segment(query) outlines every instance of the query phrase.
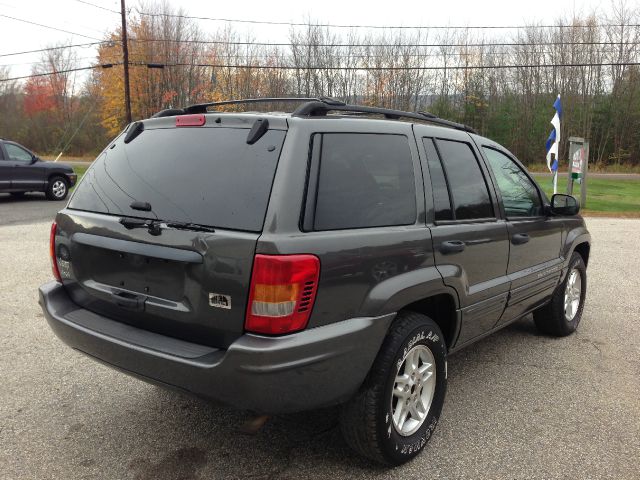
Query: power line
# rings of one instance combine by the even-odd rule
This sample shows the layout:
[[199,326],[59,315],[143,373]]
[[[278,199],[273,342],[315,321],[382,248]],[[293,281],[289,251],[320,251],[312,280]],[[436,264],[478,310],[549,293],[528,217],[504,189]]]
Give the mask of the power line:
[[102,68],[110,68],[117,65],[121,65],[121,63],[114,63],[110,64],[102,64],[90,66],[61,70],[50,72],[39,73],[3,79],[0,79],[0,82],[5,82],[46,76],[57,75],[65,73],[69,73],[88,70]]
[[[29,62],[18,63],[0,64],[0,67],[21,66],[28,65],[34,66],[37,65],[45,65],[50,64],[50,61],[46,60],[43,61]],[[73,58],[73,61],[91,60],[95,60],[95,57],[81,57],[77,58]]]
[[76,44],[60,46],[46,48],[33,50],[1,54],[0,53],[0,57],[14,56],[26,54],[36,53],[57,50],[61,49],[81,47],[85,47],[103,44],[116,43],[111,41],[99,41],[97,42],[92,42],[80,44]]
[[407,26],[403,25],[397,26],[373,25],[355,25],[306,22],[297,22],[277,21],[234,19],[184,15],[185,14],[154,13],[144,12],[138,9],[138,13],[145,16],[158,17],[213,21],[233,23],[262,24],[267,25],[290,26],[319,27],[344,28],[394,29],[462,29],[485,30],[510,29],[543,28],[598,28],[603,26],[614,27],[638,27],[640,24],[633,24],[625,25],[619,24],[585,25],[521,25],[499,26],[433,26],[421,25]]
[[[441,53],[401,53],[396,56],[403,58],[439,58],[445,56],[457,56],[461,57],[472,56],[491,57],[523,54],[532,55],[551,55],[559,52],[552,50],[528,50],[526,51],[484,51],[479,53],[475,52],[449,52],[445,54]],[[258,54],[254,55],[241,53],[217,53],[215,57],[228,60],[233,59],[269,60],[287,57],[291,57],[291,53],[279,54],[281,55]],[[331,59],[372,59],[387,58],[389,55],[381,54],[339,54],[330,56]],[[132,54],[135,60],[143,62],[160,63],[166,62],[168,60],[156,60],[152,61],[148,58],[153,57],[157,54],[141,52]],[[618,49],[601,49],[584,52],[580,52],[581,56],[585,56],[615,54],[619,53]],[[163,55],[161,51],[156,55]]]
[[82,0],[75,0],[76,2],[90,6],[106,11],[107,11],[120,15],[120,12],[115,10],[110,9],[99,5]]
[[[359,67],[301,66],[269,65],[248,65],[201,63],[176,63],[170,64],[156,63],[130,62],[130,66],[144,66],[148,68],[183,67],[235,68],[240,69],[275,70],[306,70],[359,71],[409,71],[432,70],[477,70],[500,69],[539,68],[585,67],[640,66],[640,62],[579,63],[532,64],[482,65],[423,66],[419,67]],[[0,79],[0,82],[4,82],[88,70],[101,68],[106,69],[115,66],[122,65],[122,63],[109,63],[43,73]]]
[[611,41],[586,41],[582,42],[570,41],[542,42],[504,42],[454,43],[409,43],[405,44],[387,43],[328,43],[316,44],[304,43],[294,44],[290,42],[273,43],[269,42],[237,41],[211,40],[187,40],[165,39],[144,39],[130,38],[129,41],[143,43],[162,42],[167,43],[190,44],[202,44],[246,46],[289,47],[344,47],[377,48],[381,47],[388,48],[402,48],[406,47],[427,48],[438,48],[453,47],[457,48],[478,47],[486,47],[499,46],[503,47],[520,46],[560,46],[583,45],[596,45],[619,46],[621,42]]
[[[456,43],[434,44],[321,44],[315,45],[309,44],[273,43],[249,42],[239,42],[195,40],[153,39],[143,39],[129,38],[130,42],[148,43],[155,42],[185,43],[192,44],[208,44],[223,45],[246,46],[268,46],[291,47],[295,46],[304,47],[373,47],[402,48],[406,47],[427,48],[436,48],[453,47],[458,48],[480,47],[503,46],[523,47],[532,46],[597,45],[613,46],[618,47],[621,43],[612,41],[606,42],[554,42],[538,43],[534,42],[488,43]],[[112,46],[118,46],[118,42],[113,40],[100,41],[44,48],[40,49],[8,53],[0,54],[0,57],[4,57],[43,52],[69,48],[87,47],[97,45],[103,45],[112,44]],[[624,44],[628,46],[629,42]],[[454,54],[449,52],[448,55]]]
[[100,39],[86,35],[50,26],[18,18],[3,14],[0,14],[0,17],[3,17],[17,21],[45,28],[61,32],[86,38],[93,40],[101,41]]
[[306,70],[359,71],[410,71],[433,70],[465,70],[490,69],[544,68],[579,67],[633,66],[639,66],[640,62],[621,62],[599,63],[565,63],[543,64],[519,64],[497,65],[457,65],[447,66],[393,67],[386,66],[376,67],[355,67],[343,66],[339,67],[325,66],[296,66],[274,65],[248,65],[226,64],[188,63],[158,64],[134,62],[129,65],[140,66],[146,66],[152,68],[177,67],[185,66],[192,67],[230,68],[245,69],[270,70]]
[[[150,59],[144,54],[135,54],[132,63],[141,64],[172,64],[164,60]],[[331,58],[342,59],[352,58],[355,59],[374,59],[385,58],[385,55],[359,55],[335,55]],[[412,53],[402,55],[403,58],[438,58],[444,55],[440,53],[426,54]],[[44,65],[50,63],[47,61],[39,61],[35,62],[14,63],[6,64],[0,64],[0,67],[4,67],[30,65]],[[483,52],[480,56],[487,57],[513,55],[515,52]],[[222,59],[229,60],[233,59],[237,61],[247,57],[246,55],[240,54],[222,54]],[[617,50],[599,50],[595,52],[588,52],[589,54],[604,55],[612,53],[617,53]],[[526,52],[533,55],[546,55],[555,53],[556,52],[539,50],[540,51]],[[463,57],[474,55],[473,53],[463,52],[454,52],[447,55]],[[265,55],[250,56],[251,59],[259,59],[266,60],[273,59],[273,56]],[[73,60],[93,60],[95,57],[81,57]],[[181,63],[180,66],[193,65],[189,63]],[[317,67],[318,69],[327,67]],[[448,66],[445,68],[453,68]]]

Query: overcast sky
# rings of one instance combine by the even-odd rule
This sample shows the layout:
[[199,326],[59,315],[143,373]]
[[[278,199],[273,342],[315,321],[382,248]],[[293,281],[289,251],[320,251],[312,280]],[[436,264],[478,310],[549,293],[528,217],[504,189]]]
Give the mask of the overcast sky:
[[[309,16],[315,20],[338,24],[407,25],[483,25],[496,26],[529,24],[537,22],[552,22],[558,15],[596,11],[602,13],[610,10],[610,0],[541,0],[529,1],[507,0],[450,0],[444,2],[433,0],[360,1],[338,0],[240,0],[173,0],[170,4],[184,9],[188,15],[240,19],[280,21],[302,21]],[[27,24],[0,16],[0,55],[9,53],[42,48],[60,42],[69,43],[83,43],[92,41],[90,37],[101,39],[106,32],[116,30],[120,21],[119,15],[84,4],[76,0],[0,0],[0,14],[35,22],[84,35],[73,35]],[[250,28],[257,41],[285,41],[289,31],[288,26],[240,25],[234,25],[238,32]],[[12,76],[29,75],[32,62],[38,61],[38,54],[0,57],[0,65],[11,65]],[[95,48],[77,48],[79,66],[90,65],[95,57]],[[115,10],[120,10],[120,0],[85,0],[91,3]],[[223,26],[224,22],[200,21],[200,25],[204,32]],[[127,8],[136,8],[139,1],[127,0]]]

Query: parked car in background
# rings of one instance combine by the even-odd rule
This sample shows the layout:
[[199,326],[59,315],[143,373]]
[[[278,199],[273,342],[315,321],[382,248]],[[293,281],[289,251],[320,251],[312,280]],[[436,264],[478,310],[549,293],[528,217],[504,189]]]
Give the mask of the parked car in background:
[[13,196],[21,196],[28,192],[44,192],[49,200],[64,200],[67,196],[69,189],[77,182],[77,177],[71,166],[61,163],[44,161],[22,145],[12,141],[0,139],[0,193],[9,193]]
[[232,406],[262,413],[288,413],[342,403],[341,426],[346,441],[360,454],[386,465],[399,465],[418,455],[433,434],[443,406],[447,383],[447,356],[531,313],[541,333],[563,337],[577,330],[586,294],[590,238],[575,198],[556,194],[550,200],[511,152],[465,126],[425,114],[345,104],[331,99],[314,99],[287,115],[208,111],[229,102],[161,112],[152,118],[130,124],[96,159],[53,224],[49,241],[55,280],[40,287],[40,304],[53,331],[68,345],[122,371],[161,385],[176,387]]

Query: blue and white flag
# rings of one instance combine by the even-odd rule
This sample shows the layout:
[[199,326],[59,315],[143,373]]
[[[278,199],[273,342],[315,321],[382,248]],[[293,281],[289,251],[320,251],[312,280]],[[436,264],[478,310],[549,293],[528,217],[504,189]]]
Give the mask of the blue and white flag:
[[[556,100],[553,105],[556,111],[556,112],[550,123],[553,125],[554,129],[552,130],[546,143],[546,147],[547,153],[546,157],[549,170],[553,172],[556,172],[558,168],[558,148],[560,140],[560,121],[562,114],[562,109],[560,95],[558,95]],[[556,155],[555,156],[552,164],[552,154]]]

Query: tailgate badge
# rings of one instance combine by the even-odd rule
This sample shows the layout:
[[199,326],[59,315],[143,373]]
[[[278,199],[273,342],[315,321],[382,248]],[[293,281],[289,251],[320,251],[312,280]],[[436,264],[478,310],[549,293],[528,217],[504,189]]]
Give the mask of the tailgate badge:
[[231,309],[231,296],[215,293],[209,293],[209,304],[213,307],[227,309]]

